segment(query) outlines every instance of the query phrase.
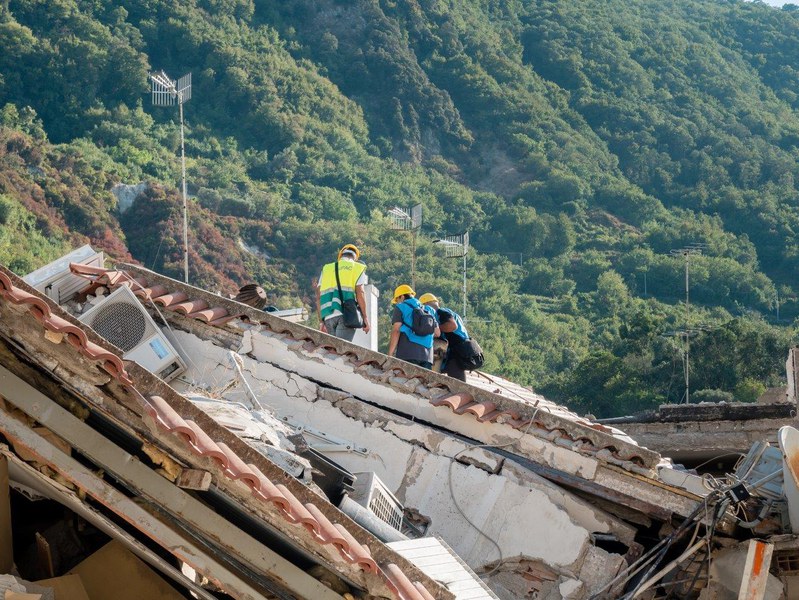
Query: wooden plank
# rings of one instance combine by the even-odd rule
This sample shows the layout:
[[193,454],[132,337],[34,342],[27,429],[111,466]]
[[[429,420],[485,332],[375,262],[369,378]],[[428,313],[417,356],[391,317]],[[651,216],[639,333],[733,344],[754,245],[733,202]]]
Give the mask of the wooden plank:
[[12,572],[14,567],[13,554],[13,547],[12,528],[10,504],[10,493],[8,467],[8,463],[5,456],[0,456],[0,573],[8,573]]
[[51,578],[55,576],[53,565],[52,554],[49,543],[39,532],[35,532],[35,537],[37,552],[38,566],[40,570],[46,577]]

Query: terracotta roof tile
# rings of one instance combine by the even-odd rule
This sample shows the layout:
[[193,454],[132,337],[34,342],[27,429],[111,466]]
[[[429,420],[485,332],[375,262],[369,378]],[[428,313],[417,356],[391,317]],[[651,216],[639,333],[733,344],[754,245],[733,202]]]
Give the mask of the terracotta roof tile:
[[188,295],[181,291],[170,293],[166,293],[159,296],[154,296],[153,300],[155,303],[167,308],[180,304],[188,299]]
[[191,428],[194,433],[194,438],[193,445],[197,453],[204,457],[208,457],[216,460],[223,467],[228,457],[202,428],[192,420],[186,420],[187,425]]
[[[215,460],[230,479],[241,481],[251,489],[254,496],[278,507],[288,522],[307,528],[319,543],[335,547],[342,559],[368,572],[379,574],[400,600],[415,600],[432,596],[422,596],[416,586],[423,587],[420,583],[413,584],[395,564],[389,563],[386,571],[380,568],[371,556],[368,548],[356,540],[343,525],[331,523],[313,503],[304,504],[284,485],[274,483],[254,465],[245,463],[232,449],[222,442],[216,442],[193,420],[183,418],[160,396],[153,395],[143,401],[143,408],[157,426],[174,435],[189,447],[194,454]],[[97,362],[107,372],[139,395],[119,356],[91,341],[84,327],[53,313],[47,300],[14,284],[15,275],[0,266],[0,297],[16,305],[27,306],[31,314],[47,331],[58,334],[86,357]],[[72,272],[111,286],[128,284],[134,280],[126,274],[94,267],[72,264]],[[169,295],[162,286],[147,287],[142,281],[130,287],[138,286],[141,292],[140,297],[153,299],[157,302]],[[198,302],[185,302],[178,310],[195,308],[195,312],[208,305],[202,300]],[[162,304],[171,308],[181,291]],[[221,311],[212,309],[218,320]]]
[[202,300],[187,300],[178,304],[169,305],[169,309],[182,314],[189,316],[195,313],[198,313],[208,308],[208,303]]
[[147,301],[160,296],[164,296],[168,291],[164,285],[156,285],[151,288],[145,287],[132,286],[134,294],[138,297]]
[[427,589],[419,583],[416,582],[413,584],[416,589],[421,595],[424,600],[435,600],[433,596],[429,593]]
[[400,568],[393,564],[389,564],[387,568],[389,579],[395,588],[403,597],[409,600],[427,600],[416,587],[404,574]]
[[253,465],[247,464],[229,447],[223,442],[217,442],[209,449],[207,440],[199,441],[190,425],[161,396],[150,396],[147,400],[147,410],[159,427],[169,432],[180,436],[192,449],[196,454],[206,456],[213,455],[223,466],[225,475],[233,480],[242,481],[253,491],[255,496],[280,507],[285,512],[284,517],[293,524],[300,524],[316,532],[325,532],[325,537],[319,536],[322,544],[334,544],[339,550],[339,554],[348,562],[357,564],[365,570],[377,573],[378,569],[367,548],[357,542],[343,526],[338,524],[333,526],[339,534],[333,534],[328,521],[324,524],[318,521],[319,510],[314,514],[311,509],[312,504],[302,504],[290,490],[281,484],[276,484],[270,480]]
[[0,295],[14,304],[28,307],[31,314],[47,331],[63,335],[68,342],[82,354],[91,360],[98,362],[100,367],[116,379],[120,380],[125,386],[133,384],[125,370],[123,360],[112,352],[89,340],[85,330],[80,326],[60,316],[52,314],[50,306],[45,299],[29,292],[13,284],[10,272],[0,271]]
[[[218,307],[196,311],[189,314],[189,317],[208,323],[218,320],[220,320],[224,317],[229,317],[229,314],[225,308]],[[227,320],[230,320],[234,317],[231,317]]]
[[343,547],[347,542],[340,532],[318,508],[314,504],[308,503],[305,506],[317,522],[318,534],[321,539],[324,543],[334,544],[338,547]]

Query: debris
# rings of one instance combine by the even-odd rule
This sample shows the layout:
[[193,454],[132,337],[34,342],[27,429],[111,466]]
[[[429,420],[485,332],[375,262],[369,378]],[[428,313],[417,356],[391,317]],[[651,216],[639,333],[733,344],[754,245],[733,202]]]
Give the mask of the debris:
[[90,600],[106,600],[112,598],[116,600],[184,600],[182,596],[142,561],[125,548],[120,542],[111,541],[71,570],[70,573],[79,575]]

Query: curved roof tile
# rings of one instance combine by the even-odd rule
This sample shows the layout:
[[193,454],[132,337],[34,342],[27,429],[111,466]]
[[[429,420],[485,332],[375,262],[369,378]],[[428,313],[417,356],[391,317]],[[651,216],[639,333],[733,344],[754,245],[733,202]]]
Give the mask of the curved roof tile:
[[368,549],[357,541],[343,525],[330,523],[312,503],[304,504],[284,485],[273,482],[252,464],[247,464],[229,447],[223,442],[209,443],[211,438],[205,439],[197,436],[189,421],[184,420],[161,396],[151,396],[145,400],[147,404],[145,408],[159,427],[170,433],[178,435],[184,442],[188,442],[190,447],[195,454],[203,456],[212,456],[220,462],[226,476],[233,480],[242,481],[262,500],[276,505],[283,510],[285,518],[293,524],[302,525],[314,532],[322,544],[334,544],[343,559],[350,563],[356,564],[367,571],[377,573],[379,570]]

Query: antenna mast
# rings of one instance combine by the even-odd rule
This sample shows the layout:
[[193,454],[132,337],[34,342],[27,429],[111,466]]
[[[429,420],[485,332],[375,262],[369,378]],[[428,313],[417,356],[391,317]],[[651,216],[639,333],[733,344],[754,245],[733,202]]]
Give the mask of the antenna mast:
[[184,277],[185,284],[189,282],[188,255],[188,227],[187,204],[186,169],[185,158],[183,104],[191,99],[191,72],[185,75],[176,81],[169,78],[163,70],[157,73],[149,73],[152,84],[152,101],[154,106],[172,106],[177,102],[179,107],[180,127],[181,156],[183,214],[183,233]]

